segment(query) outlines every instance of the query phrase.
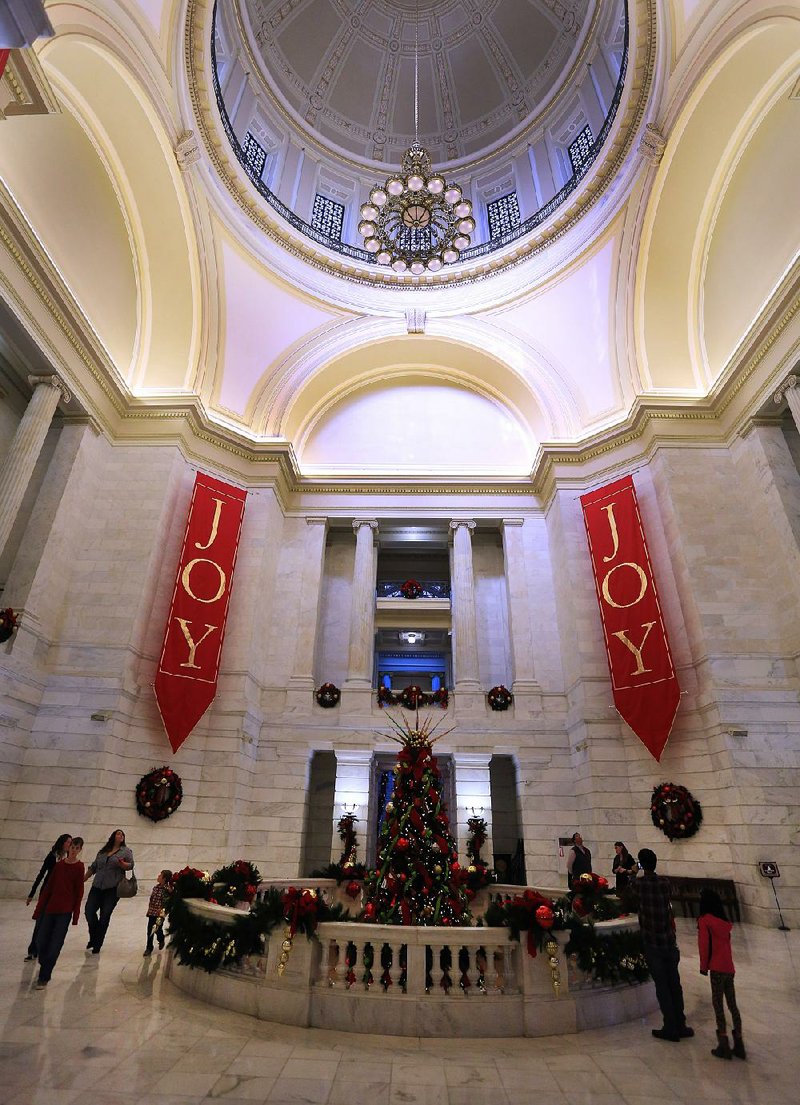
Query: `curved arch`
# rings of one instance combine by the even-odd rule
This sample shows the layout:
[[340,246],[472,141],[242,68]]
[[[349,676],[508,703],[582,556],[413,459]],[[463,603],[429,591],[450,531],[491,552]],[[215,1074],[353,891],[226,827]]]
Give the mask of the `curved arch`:
[[[707,313],[705,299],[715,228],[731,193],[731,186],[771,107],[781,95],[800,60],[800,18],[783,13],[771,14],[750,10],[748,24],[722,28],[713,57],[702,67],[696,58],[694,72],[701,71],[678,113],[644,215],[634,311],[636,340],[643,388],[664,393],[705,394],[723,371],[731,354],[784,272],[779,241],[763,241],[763,253],[776,270],[756,287],[748,272],[731,265],[726,275],[730,288],[751,284],[749,295],[738,302],[739,329],[726,354],[710,353],[706,343]],[[736,214],[741,225],[755,214],[742,209]]]
[[[193,213],[165,125],[163,104],[156,104],[122,54],[112,49],[98,27],[76,25],[74,20],[42,49],[42,61],[94,147],[113,184],[128,227],[133,263],[137,272],[140,297],[136,337],[129,364],[117,364],[121,374],[135,393],[184,391],[192,386],[199,354],[201,277]],[[54,14],[74,17],[74,12],[56,6]],[[91,320],[92,303],[84,305]],[[103,281],[103,272],[98,272],[95,280]]]
[[320,405],[343,395],[353,380],[362,380],[405,365],[405,371],[434,370],[443,378],[457,379],[504,406],[538,440],[573,438],[580,425],[579,406],[561,374],[542,354],[527,343],[479,319],[431,318],[423,335],[408,335],[398,319],[372,318],[327,327],[286,360],[256,394],[251,416],[256,432],[294,440]]

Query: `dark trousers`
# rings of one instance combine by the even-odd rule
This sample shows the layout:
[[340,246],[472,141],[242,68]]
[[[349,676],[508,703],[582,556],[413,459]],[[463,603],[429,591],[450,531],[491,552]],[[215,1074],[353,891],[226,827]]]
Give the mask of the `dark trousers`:
[[710,971],[710,976],[712,995],[712,1002],[715,1013],[717,1032],[721,1034],[726,1034],[727,1030],[723,999],[727,1002],[731,1015],[733,1032],[735,1036],[741,1036],[741,1018],[736,1001],[734,981],[734,975],[729,973]]
[[149,953],[153,951],[153,941],[154,935],[157,937],[159,948],[164,949],[165,941],[163,930],[163,916],[147,916],[147,940],[146,949]]
[[34,959],[38,958],[42,917],[40,916],[35,922],[30,942],[27,951],[27,955],[33,957]]
[[647,964],[655,985],[656,994],[663,1017],[664,1029],[671,1034],[678,1034],[686,1025],[683,994],[679,974],[680,953],[677,945],[664,948],[643,943],[643,950]]
[[116,887],[104,889],[92,887],[87,897],[84,913],[89,927],[89,942],[93,951],[99,951],[103,945],[113,911],[116,907],[118,900]]
[[72,916],[72,913],[59,913],[55,914],[42,914],[38,936],[39,982],[46,982],[50,980],[53,969],[62,949]]

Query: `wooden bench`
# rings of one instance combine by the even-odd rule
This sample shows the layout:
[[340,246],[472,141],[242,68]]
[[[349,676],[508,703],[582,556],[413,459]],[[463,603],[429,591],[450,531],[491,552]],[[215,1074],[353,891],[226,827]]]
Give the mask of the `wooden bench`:
[[740,921],[740,910],[734,880],[670,876],[671,896],[673,908],[677,914],[677,907],[681,906],[681,916],[698,917],[700,892],[705,886],[717,892],[722,902],[729,920]]

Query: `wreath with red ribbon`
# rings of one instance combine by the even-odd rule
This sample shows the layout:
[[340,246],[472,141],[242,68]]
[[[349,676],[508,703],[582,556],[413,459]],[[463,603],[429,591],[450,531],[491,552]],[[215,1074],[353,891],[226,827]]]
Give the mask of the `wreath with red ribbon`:
[[659,829],[671,840],[689,838],[697,833],[703,818],[701,806],[685,787],[672,783],[662,783],[654,788],[651,797],[651,815],[653,823]]
[[170,816],[180,806],[183,795],[181,778],[170,768],[164,765],[142,777],[136,787],[136,805],[138,813],[154,821],[160,821]]
[[423,589],[420,583],[412,578],[402,584],[400,591],[404,598],[413,600],[418,598],[423,594]]

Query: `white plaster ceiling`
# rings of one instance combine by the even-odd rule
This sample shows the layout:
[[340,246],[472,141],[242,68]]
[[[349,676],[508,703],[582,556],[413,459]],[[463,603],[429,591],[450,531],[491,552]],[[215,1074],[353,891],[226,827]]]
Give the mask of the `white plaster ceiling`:
[[[320,141],[378,161],[393,161],[414,137],[415,0],[241,0],[263,63],[263,75]],[[419,0],[420,139],[438,163],[475,156],[536,115],[555,92],[589,19],[590,0]]]

